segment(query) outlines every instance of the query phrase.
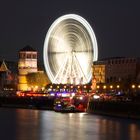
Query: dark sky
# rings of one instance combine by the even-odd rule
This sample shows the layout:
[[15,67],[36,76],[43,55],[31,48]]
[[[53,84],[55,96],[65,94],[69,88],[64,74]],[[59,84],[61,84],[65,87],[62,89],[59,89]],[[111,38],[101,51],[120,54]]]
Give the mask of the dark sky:
[[65,14],[74,13],[78,14],[84,17],[92,26],[96,36],[98,44],[99,52],[99,58],[102,58],[116,56],[132,56],[139,57],[140,55],[140,2],[133,0],[72,0],[0,0],[0,59],[13,60],[17,60],[18,55],[18,51],[26,45],[30,45],[39,52],[39,59],[42,60],[43,48],[44,41],[46,33],[54,20],[60,16]]

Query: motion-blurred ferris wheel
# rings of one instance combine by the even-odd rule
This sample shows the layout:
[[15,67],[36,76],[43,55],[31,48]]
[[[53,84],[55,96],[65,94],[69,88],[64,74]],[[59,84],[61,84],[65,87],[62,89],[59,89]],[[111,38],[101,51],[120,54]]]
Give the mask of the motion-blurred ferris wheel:
[[47,74],[52,83],[60,84],[58,83],[67,84],[84,84],[88,83],[91,79],[92,75],[92,69],[91,69],[93,61],[96,61],[98,56],[98,52],[96,38],[94,33],[91,27],[87,21],[85,19],[78,15],[73,14],[70,14],[62,16],[61,17],[54,21],[54,22],[51,26],[46,36],[44,46],[44,63]]

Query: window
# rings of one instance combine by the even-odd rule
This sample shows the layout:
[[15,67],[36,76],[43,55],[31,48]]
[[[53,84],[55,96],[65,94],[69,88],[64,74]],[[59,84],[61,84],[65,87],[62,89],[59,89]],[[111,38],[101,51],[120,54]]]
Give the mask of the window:
[[114,64],[114,61],[112,59],[112,64]]
[[31,54],[27,54],[27,58],[31,58]]
[[20,53],[19,57],[22,59],[25,59],[25,53]]
[[34,53],[32,58],[35,59],[37,58],[37,55],[35,54]]

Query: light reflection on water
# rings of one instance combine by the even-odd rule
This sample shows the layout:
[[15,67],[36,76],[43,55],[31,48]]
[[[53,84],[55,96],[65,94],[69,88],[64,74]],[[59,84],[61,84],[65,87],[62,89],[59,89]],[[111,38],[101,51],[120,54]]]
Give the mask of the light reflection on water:
[[58,113],[51,111],[19,109],[8,109],[0,108],[0,139],[5,140],[58,140],[56,139],[63,140],[117,140],[140,140],[140,121],[138,120],[133,120],[116,118],[108,117],[104,116],[92,115],[85,113]]

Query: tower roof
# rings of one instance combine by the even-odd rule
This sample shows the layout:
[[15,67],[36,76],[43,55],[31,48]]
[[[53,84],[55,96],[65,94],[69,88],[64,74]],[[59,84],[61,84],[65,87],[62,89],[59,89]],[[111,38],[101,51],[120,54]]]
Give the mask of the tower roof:
[[7,67],[7,66],[4,61],[3,61],[0,67],[0,72],[4,72],[9,71]]
[[30,46],[28,45],[26,46],[19,51],[31,51],[36,52],[36,50],[35,50]]

